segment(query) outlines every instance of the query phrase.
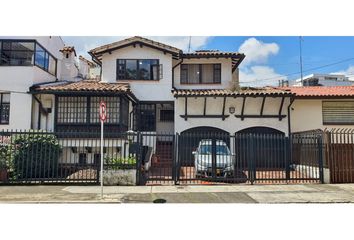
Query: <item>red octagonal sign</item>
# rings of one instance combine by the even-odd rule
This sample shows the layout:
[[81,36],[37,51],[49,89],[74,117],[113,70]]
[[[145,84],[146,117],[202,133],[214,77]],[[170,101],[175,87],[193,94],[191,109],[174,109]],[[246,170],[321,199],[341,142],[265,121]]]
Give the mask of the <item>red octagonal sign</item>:
[[107,114],[106,103],[103,101],[100,102],[99,116],[101,121],[106,121],[107,117]]

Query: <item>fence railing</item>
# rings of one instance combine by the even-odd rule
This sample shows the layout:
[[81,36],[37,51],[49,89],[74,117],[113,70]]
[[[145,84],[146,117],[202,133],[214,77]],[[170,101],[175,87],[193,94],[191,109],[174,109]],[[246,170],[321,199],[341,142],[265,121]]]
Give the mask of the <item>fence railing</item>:
[[[7,183],[63,183],[68,182],[97,183],[99,179],[100,163],[101,155],[100,151],[101,141],[98,134],[94,132],[61,132],[57,133],[53,132],[37,131],[0,131],[0,182]],[[137,169],[138,148],[132,141],[137,138],[137,134],[132,134],[122,133],[120,134],[107,132],[103,143],[104,147],[104,170],[129,169]]]
[[[104,170],[123,170],[132,169],[136,170],[137,182],[141,184],[181,184],[195,183],[200,184],[221,183],[260,183],[323,182],[324,174],[323,168],[329,169],[331,182],[354,182],[354,130],[342,129],[293,133],[288,136],[277,133],[238,133],[230,135],[224,132],[208,132],[161,134],[142,132],[123,132],[119,133],[105,132],[104,144]],[[100,163],[101,155],[100,151],[101,141],[97,132],[56,132],[34,131],[0,131],[0,183],[61,183],[72,182],[97,184],[99,180]]]

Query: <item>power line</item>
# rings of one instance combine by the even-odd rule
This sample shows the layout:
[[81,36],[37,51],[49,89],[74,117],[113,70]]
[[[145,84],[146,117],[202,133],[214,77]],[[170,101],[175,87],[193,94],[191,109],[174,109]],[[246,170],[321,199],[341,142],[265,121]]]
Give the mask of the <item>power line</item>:
[[[312,68],[307,69],[302,71],[303,73],[311,71],[328,67],[339,64],[345,62],[349,61],[354,60],[354,57],[346,59],[340,61],[324,65]],[[270,80],[277,79],[281,77],[289,76],[294,75],[301,73],[301,71],[300,72],[296,72],[283,75],[279,76],[275,76],[263,79],[257,79],[249,81],[243,82],[239,82],[242,83],[248,83],[252,82],[265,81]]]

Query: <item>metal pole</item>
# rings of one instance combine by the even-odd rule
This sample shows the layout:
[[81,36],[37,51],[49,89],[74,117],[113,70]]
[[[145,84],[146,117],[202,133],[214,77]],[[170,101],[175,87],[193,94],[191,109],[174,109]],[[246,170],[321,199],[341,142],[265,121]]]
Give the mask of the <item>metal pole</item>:
[[302,58],[302,38],[300,35],[299,39],[300,47],[300,64],[301,80],[301,86],[303,86],[303,73]]
[[101,199],[103,199],[103,158],[104,160],[103,155],[103,148],[104,150],[103,144],[104,146],[103,137],[103,132],[104,124],[102,119],[101,121],[101,149],[100,153],[101,151],[101,157],[100,155],[101,159],[100,174],[101,192]]

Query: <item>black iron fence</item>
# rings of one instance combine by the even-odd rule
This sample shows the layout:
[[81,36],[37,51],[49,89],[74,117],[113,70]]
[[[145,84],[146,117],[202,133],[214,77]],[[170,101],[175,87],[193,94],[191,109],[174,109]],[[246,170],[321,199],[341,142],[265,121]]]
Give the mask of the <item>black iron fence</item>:
[[[40,183],[78,183],[97,184],[99,179],[101,156],[100,150],[101,142],[99,132],[60,132],[30,131],[0,131],[0,183],[10,184],[13,183],[23,184]],[[137,145],[138,134],[116,133],[106,132],[104,135],[104,170],[131,169],[137,169],[139,164],[138,157],[139,159],[140,149]]]
[[[162,134],[138,132],[104,132],[104,170],[136,170],[136,184],[195,184],[260,183],[266,184],[277,183],[323,182],[323,168],[337,164],[333,160],[327,164],[329,156],[346,156],[347,167],[352,166],[349,160],[354,148],[346,146],[344,150],[333,149],[338,143],[333,136],[317,131],[294,133],[289,136],[277,133],[238,133],[231,135],[224,132],[190,132],[182,134]],[[32,183],[78,183],[95,184],[99,183],[101,154],[100,150],[101,142],[99,132],[55,132],[33,131],[0,131],[0,183],[10,184],[15,183],[21,184]],[[333,148],[327,148],[329,138]],[[347,176],[353,176],[346,172]]]

